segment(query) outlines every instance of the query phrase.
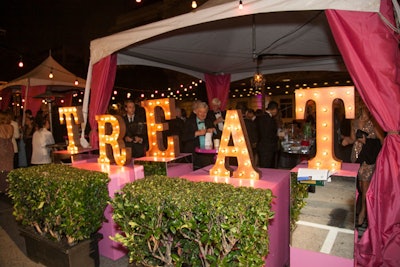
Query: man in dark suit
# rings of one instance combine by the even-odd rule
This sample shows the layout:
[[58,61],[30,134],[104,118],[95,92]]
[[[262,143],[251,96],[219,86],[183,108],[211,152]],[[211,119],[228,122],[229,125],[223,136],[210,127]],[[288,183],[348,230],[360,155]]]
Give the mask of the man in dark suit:
[[178,107],[177,106],[175,110],[176,114],[176,117],[168,122],[169,126],[169,130],[165,131],[167,132],[167,136],[174,136],[174,135],[179,137],[179,147],[181,152],[183,152],[182,140],[183,132],[185,125],[185,119],[187,119],[182,116],[182,109]]
[[213,98],[211,102],[211,108],[208,112],[207,117],[208,118],[212,121],[214,126],[216,130],[216,134],[215,138],[217,139],[221,139],[223,129],[226,112],[221,110],[221,101],[217,98]]
[[126,125],[126,133],[124,137],[125,146],[132,148],[132,158],[144,157],[145,153],[148,148],[148,139],[147,132],[146,119],[143,115],[136,114],[136,110],[135,103],[131,100],[127,100],[125,103],[125,108],[126,114],[123,118]]
[[205,102],[198,103],[193,111],[196,116],[189,117],[185,122],[185,126],[182,137],[183,152],[189,153],[193,153],[193,166],[194,170],[204,167],[213,163],[214,159],[214,154],[208,154],[196,153],[195,150],[196,147],[205,149],[205,137],[206,133],[215,133],[215,129],[211,120],[207,118],[208,106]]
[[266,113],[257,117],[255,121],[257,126],[258,134],[258,141],[257,150],[259,159],[259,167],[264,168],[275,168],[275,159],[278,148],[278,143],[279,139],[277,133],[277,123],[275,119],[278,113],[278,105],[276,101],[271,101],[268,105]]
[[255,111],[252,109],[247,109],[245,113],[245,115],[244,120],[252,150],[254,159],[254,163],[257,167],[258,163],[257,147],[258,137],[257,126],[255,121],[256,119]]

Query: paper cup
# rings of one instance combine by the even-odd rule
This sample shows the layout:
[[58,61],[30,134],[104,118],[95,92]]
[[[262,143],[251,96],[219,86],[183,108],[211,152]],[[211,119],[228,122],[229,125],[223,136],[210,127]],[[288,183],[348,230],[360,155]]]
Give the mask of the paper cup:
[[220,139],[214,139],[213,141],[214,145],[214,149],[218,149],[220,144]]

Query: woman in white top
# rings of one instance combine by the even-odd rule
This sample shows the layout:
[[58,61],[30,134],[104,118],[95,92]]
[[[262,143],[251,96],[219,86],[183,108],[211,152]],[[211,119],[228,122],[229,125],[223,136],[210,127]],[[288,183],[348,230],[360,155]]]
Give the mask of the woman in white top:
[[54,138],[52,134],[49,130],[50,124],[47,116],[45,117],[38,116],[36,121],[37,125],[37,129],[34,133],[32,139],[32,153],[31,164],[37,165],[42,164],[46,164],[51,163],[50,148],[47,146],[55,143]]

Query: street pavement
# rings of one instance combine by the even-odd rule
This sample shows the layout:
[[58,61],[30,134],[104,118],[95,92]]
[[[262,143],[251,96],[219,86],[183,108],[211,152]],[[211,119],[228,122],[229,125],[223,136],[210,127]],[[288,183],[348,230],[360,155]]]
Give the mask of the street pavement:
[[348,177],[334,177],[331,182],[325,184],[325,186],[316,186],[315,193],[309,193],[309,197],[306,199],[307,205],[302,209],[297,226],[292,235],[291,246],[295,247],[325,253],[340,257],[352,259],[354,254],[354,231],[356,190],[355,179]]

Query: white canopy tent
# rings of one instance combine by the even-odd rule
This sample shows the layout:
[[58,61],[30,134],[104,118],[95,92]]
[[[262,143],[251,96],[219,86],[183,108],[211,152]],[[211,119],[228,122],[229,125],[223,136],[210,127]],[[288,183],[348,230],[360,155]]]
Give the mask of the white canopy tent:
[[327,9],[379,12],[380,0],[351,1],[347,0],[333,0],[329,1],[311,0],[276,0],[264,1],[260,0],[244,1],[244,9],[238,9],[238,2],[225,0],[211,0],[192,12],[117,33],[106,37],[93,40],[90,45],[90,60],[83,106],[84,120],[86,125],[93,65],[103,58],[117,52],[118,65],[128,64],[153,66],[170,69],[191,75],[200,79],[204,79],[204,74],[231,74],[231,81],[239,80],[253,75],[257,66],[256,58],[260,58],[259,69],[262,74],[296,71],[346,71],[345,67],[332,36],[323,11]]
[[333,1],[303,0],[293,1],[287,0],[257,1],[244,1],[244,8],[240,10],[236,1],[212,0],[192,12],[111,35],[91,42],[91,57],[90,66],[107,56],[118,51],[118,65],[129,64],[155,66],[171,69],[185,73],[201,79],[205,73],[230,73],[232,82],[253,75],[256,65],[253,58],[260,56],[268,58],[260,64],[260,70],[266,73],[275,73],[284,71],[315,70],[344,71],[344,67],[322,10],[331,9],[378,12],[379,8],[379,0],[359,1],[337,0]]
[[[25,86],[29,87],[38,86],[75,86],[79,88],[84,88],[86,81],[72,73],[66,69],[61,65],[50,55],[49,57],[45,59],[42,63],[29,72],[5,84],[0,86],[0,91],[8,87],[19,86]],[[51,71],[53,74],[54,78],[48,78]],[[78,85],[74,84],[77,79]]]
[[[25,86],[26,88],[24,97],[26,105],[24,105],[25,109],[28,104],[28,97],[29,91],[36,86],[47,86],[47,88],[51,87],[51,90],[56,91],[65,90],[66,87],[77,88],[84,88],[86,81],[72,73],[60,65],[50,54],[44,61],[32,70],[24,75],[5,84],[0,86],[0,91],[6,88],[15,87]],[[53,75],[53,79],[49,77],[50,71]],[[22,121],[25,122],[25,114],[24,112]],[[49,108],[51,113],[51,104],[49,101]],[[74,84],[77,80],[78,84]],[[49,97],[51,96],[49,93]]]

